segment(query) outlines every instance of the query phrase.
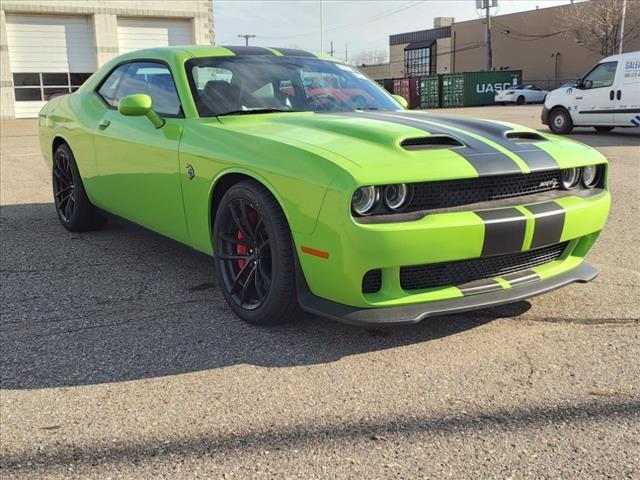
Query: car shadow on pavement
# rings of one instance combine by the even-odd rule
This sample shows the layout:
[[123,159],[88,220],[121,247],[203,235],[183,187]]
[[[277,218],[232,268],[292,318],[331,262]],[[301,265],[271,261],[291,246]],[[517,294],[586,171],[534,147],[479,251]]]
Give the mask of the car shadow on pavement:
[[102,231],[80,234],[69,233],[59,225],[52,204],[26,204],[0,207],[1,353],[1,388],[22,389],[85,385],[165,376],[243,364],[272,367],[315,365],[337,361],[342,357],[418,343],[458,334],[499,318],[520,315],[530,308],[528,301],[454,316],[429,319],[413,326],[369,329],[348,326],[307,315],[290,325],[267,328],[251,326],[236,318],[226,304],[216,284],[211,258],[166,240],[150,232],[113,221]]

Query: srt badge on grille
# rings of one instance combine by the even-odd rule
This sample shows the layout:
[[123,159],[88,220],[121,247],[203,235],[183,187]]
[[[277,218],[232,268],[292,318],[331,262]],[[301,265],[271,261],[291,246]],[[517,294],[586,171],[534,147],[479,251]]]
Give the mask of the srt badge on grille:
[[539,185],[540,188],[556,188],[559,186],[559,182],[556,178],[549,180],[541,182]]

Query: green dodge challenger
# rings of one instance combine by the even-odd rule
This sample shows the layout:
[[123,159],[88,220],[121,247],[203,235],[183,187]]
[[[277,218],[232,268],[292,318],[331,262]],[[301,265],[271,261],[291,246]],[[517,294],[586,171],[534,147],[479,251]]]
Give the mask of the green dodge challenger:
[[72,232],[101,228],[109,215],[127,219],[214,257],[220,287],[233,311],[245,321],[260,325],[291,321],[300,309],[353,324],[412,324],[427,317],[502,304],[527,298],[572,283],[593,280],[597,271],[583,260],[604,226],[610,205],[606,159],[597,151],[580,143],[508,123],[406,111],[401,100],[393,97],[355,69],[337,60],[294,49],[195,46],[142,50],[119,56],[102,67],[76,92],[52,99],[39,114],[41,148],[51,169],[56,211],[63,226]]

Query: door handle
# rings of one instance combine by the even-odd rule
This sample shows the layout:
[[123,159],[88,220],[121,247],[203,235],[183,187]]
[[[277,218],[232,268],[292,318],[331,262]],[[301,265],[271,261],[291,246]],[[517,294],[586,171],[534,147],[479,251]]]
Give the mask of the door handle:
[[619,90],[618,89],[617,94],[616,96],[617,100],[621,100],[621,90]]
[[610,100],[612,100],[613,102],[614,98],[614,90],[611,90],[610,93]]
[[110,124],[110,121],[108,120],[103,120],[99,122],[98,127],[103,130],[107,128]]

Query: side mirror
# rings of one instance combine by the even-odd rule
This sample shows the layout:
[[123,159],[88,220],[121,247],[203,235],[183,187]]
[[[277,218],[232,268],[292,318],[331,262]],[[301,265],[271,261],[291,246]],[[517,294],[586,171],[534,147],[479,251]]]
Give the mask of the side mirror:
[[407,100],[403,97],[399,95],[393,94],[392,96],[404,109],[408,109],[408,104]]
[[153,103],[151,97],[145,94],[134,94],[121,98],[118,104],[118,109],[119,113],[125,116],[146,116],[156,128],[161,128],[165,122],[153,109]]
[[578,88],[582,88],[582,78],[578,77],[575,82],[575,87]]

